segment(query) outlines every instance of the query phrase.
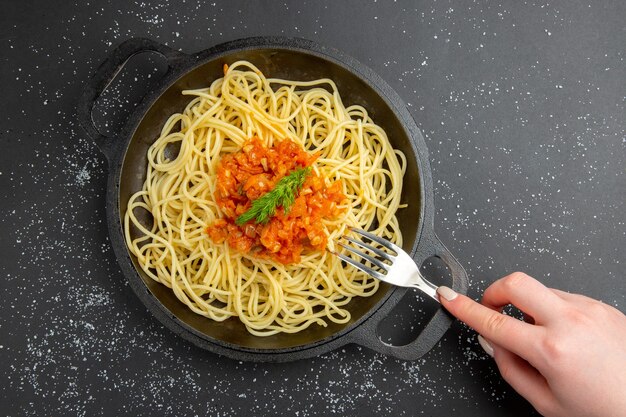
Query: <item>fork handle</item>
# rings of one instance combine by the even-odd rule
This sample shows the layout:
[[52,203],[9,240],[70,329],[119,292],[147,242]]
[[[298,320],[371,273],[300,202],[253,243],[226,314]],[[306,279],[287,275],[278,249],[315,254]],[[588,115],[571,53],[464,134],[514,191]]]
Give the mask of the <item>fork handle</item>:
[[[454,320],[453,316],[441,307],[436,310],[416,339],[403,346],[396,346],[383,342],[378,334],[378,328],[382,320],[388,316],[407,291],[407,287],[396,287],[391,290],[391,295],[383,301],[377,311],[368,318],[350,334],[350,341],[378,352],[404,360],[416,360],[429,351],[438,342],[448,329]],[[419,267],[431,256],[439,257],[447,265],[451,272],[453,282],[449,284],[456,292],[466,294],[468,287],[468,277],[463,267],[437,237],[432,229],[423,233],[417,248],[417,253],[412,257]],[[424,279],[427,284],[419,288],[431,297],[439,301],[435,291],[437,287]]]
[[440,303],[439,299],[436,292],[437,286],[429,281],[417,270],[412,278],[413,283],[412,283],[411,287],[417,289],[421,291],[425,294],[439,303]]

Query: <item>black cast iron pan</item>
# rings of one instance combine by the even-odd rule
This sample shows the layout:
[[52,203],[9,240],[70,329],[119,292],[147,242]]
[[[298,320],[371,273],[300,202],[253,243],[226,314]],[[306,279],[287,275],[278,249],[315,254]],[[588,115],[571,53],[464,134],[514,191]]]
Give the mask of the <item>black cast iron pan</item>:
[[[393,146],[407,154],[408,164],[402,198],[410,206],[398,213],[406,249],[420,266],[431,255],[442,259],[451,271],[452,282],[446,284],[465,294],[468,284],[467,275],[462,267],[439,240],[433,230],[433,194],[431,173],[424,139],[402,100],[381,78],[360,63],[340,52],[302,39],[267,37],[258,37],[229,42],[189,56],[148,39],[131,39],[118,46],[98,69],[87,85],[78,105],[78,116],[82,125],[107,158],[109,166],[107,197],[107,218],[112,245],[122,270],[134,291],[155,317],[174,332],[203,348],[239,360],[283,362],[316,356],[350,343],[355,343],[385,354],[408,360],[417,359],[433,347],[451,324],[452,318],[439,307],[416,339],[403,346],[394,346],[381,341],[377,331],[379,324],[397,304],[407,290],[383,284],[375,295],[369,298],[354,298],[348,306],[353,320],[343,325],[330,323],[327,328],[315,325],[299,333],[260,337],[252,336],[237,319],[218,322],[196,315],[176,299],[172,291],[146,276],[129,253],[124,240],[122,224],[129,196],[142,187],[147,169],[146,153],[148,148],[157,137],[164,122],[172,113],[182,111],[190,99],[180,94],[181,90],[208,86],[214,79],[222,76],[222,65],[243,59],[251,61],[267,76],[298,80],[329,78],[335,80],[345,105],[362,104],[375,120],[386,131]],[[146,94],[118,135],[108,137],[100,133],[93,124],[92,111],[95,102],[125,64],[132,56],[144,52],[156,52],[167,59],[168,69],[156,88]]]

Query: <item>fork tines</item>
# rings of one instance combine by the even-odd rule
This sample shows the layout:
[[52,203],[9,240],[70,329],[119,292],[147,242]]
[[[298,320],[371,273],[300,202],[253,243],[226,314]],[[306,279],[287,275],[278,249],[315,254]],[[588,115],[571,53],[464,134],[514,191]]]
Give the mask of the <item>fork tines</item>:
[[[366,231],[359,229],[349,227],[350,230],[383,247],[393,252],[392,254],[372,245],[353,238],[346,235],[341,236],[345,240],[376,255],[376,257],[366,253],[352,246],[347,245],[342,242],[337,242],[339,246],[351,253],[379,268],[381,270],[376,270],[367,266],[363,263],[358,261],[343,254],[335,252],[331,252],[345,262],[366,273],[376,278],[382,279],[390,269],[391,265],[398,254],[396,245]],[[389,264],[384,262],[388,260]]]
[[[394,244],[385,239],[375,235],[367,231],[350,226],[349,229],[350,230],[365,237],[371,241],[376,243],[388,249],[393,252],[393,256],[397,256],[400,248]],[[344,237],[349,238],[345,234]]]

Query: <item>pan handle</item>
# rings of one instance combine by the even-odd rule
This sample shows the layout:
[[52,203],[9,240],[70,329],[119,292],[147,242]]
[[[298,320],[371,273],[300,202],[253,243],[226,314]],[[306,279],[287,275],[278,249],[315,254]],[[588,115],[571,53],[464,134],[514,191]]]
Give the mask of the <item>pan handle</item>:
[[118,45],[109,56],[99,67],[87,83],[78,102],[77,111],[77,117],[82,127],[96,144],[109,161],[113,155],[114,138],[101,133],[94,124],[92,111],[96,101],[123,68],[130,58],[137,54],[145,52],[155,52],[160,54],[167,60],[168,70],[165,76],[183,63],[189,56],[165,45],[146,38],[132,38]]
[[[392,310],[395,304],[387,302],[365,322],[351,333],[352,342],[384,354],[406,360],[416,360],[429,351],[443,336],[455,319],[441,305],[431,318],[416,339],[403,346],[396,346],[383,342],[378,334],[378,328],[380,323]],[[414,259],[419,267],[425,260],[433,256],[438,257],[449,267],[452,277],[452,288],[459,293],[466,294],[468,287],[468,275],[462,266],[439,239],[432,230],[425,231],[421,239]]]

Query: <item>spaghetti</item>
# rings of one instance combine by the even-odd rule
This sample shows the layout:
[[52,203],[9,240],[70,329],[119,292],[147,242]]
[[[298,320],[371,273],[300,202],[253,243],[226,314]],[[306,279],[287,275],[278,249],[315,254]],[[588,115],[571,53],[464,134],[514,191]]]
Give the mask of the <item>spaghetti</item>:
[[[392,148],[384,131],[373,122],[364,108],[357,105],[344,107],[333,80],[297,81],[267,78],[251,63],[241,60],[225,68],[225,77],[215,80],[208,88],[182,91],[193,98],[183,112],[172,115],[163,126],[160,136],[147,151],[147,177],[142,189],[130,197],[124,220],[126,243],[144,272],[154,280],[172,289],[177,298],[196,313],[217,321],[235,317],[242,321],[250,333],[259,336],[267,336],[281,332],[295,333],[315,324],[326,326],[328,321],[346,324],[351,318],[346,306],[355,296],[368,297],[378,290],[378,281],[351,267],[344,267],[339,259],[328,252],[311,247],[303,250],[297,263],[284,262],[231,247],[227,240],[217,243],[207,235],[208,227],[224,220],[225,214],[217,201],[218,164],[225,155],[239,152],[245,143],[255,137],[269,148],[288,140],[317,158],[310,166],[316,176],[345,196],[332,216],[319,219],[329,249],[334,249],[333,239],[345,233],[348,226],[366,229],[401,246],[402,238],[397,219],[406,161],[402,153]],[[152,217],[148,223],[138,213],[146,210]]]

